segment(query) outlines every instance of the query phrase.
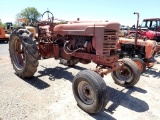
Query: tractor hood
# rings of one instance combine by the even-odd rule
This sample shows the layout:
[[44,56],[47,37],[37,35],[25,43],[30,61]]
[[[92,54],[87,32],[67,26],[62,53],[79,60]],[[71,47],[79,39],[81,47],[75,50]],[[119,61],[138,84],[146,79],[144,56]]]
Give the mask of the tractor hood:
[[[145,47],[146,57],[148,59],[151,57],[156,50],[157,44],[158,43],[152,40],[145,40],[145,41],[141,39],[137,39],[137,45],[140,46],[144,46]],[[135,42],[135,39],[121,38],[119,38],[119,44],[117,45],[122,44],[133,44],[134,46]]]
[[[137,45],[144,46],[150,46],[155,47],[156,46],[156,42],[152,40],[145,40],[145,41],[141,39],[137,39]],[[127,38],[119,37],[119,43],[128,44],[135,44],[135,39],[131,39]]]
[[95,29],[101,27],[102,29],[102,27],[106,29],[114,30],[118,31],[120,26],[121,25],[117,22],[92,22],[88,23],[83,22],[81,23],[76,23],[68,24],[64,24],[56,25],[54,28],[54,33],[57,34],[61,34],[76,35],[89,35],[87,34],[93,35],[95,31]]

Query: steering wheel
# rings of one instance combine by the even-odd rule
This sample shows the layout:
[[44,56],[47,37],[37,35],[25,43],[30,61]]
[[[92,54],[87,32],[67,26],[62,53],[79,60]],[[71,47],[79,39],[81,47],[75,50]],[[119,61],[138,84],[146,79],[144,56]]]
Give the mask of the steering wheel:
[[[42,15],[42,20],[43,18],[43,17],[46,13],[48,17],[47,21],[51,22],[52,24],[53,22],[54,17],[53,14],[49,11],[45,11]],[[51,16],[52,17],[49,16],[50,14]]]

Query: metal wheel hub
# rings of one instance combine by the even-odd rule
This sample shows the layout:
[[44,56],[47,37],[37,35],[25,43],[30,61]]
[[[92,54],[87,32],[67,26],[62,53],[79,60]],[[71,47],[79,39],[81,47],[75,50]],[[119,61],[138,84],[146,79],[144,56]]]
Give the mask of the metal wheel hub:
[[15,65],[19,68],[23,68],[24,64],[25,64],[25,60],[24,49],[22,45],[22,43],[18,37],[14,37],[14,40],[12,41],[16,41],[14,43],[14,52],[13,50],[14,54],[14,61]]
[[124,66],[123,69],[120,69],[116,71],[116,75],[120,81],[124,81],[129,82],[132,76],[132,72],[131,71],[128,67]]
[[81,81],[78,86],[78,92],[79,96],[84,103],[87,104],[92,104],[94,101],[95,94],[93,90],[93,89],[90,84],[84,81]]

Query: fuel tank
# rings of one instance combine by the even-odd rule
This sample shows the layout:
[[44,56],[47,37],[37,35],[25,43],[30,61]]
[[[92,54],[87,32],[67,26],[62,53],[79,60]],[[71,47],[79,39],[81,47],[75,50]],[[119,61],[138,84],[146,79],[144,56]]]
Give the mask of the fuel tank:
[[151,39],[155,39],[153,38],[157,35],[156,34],[154,31],[148,30],[150,31],[146,31],[146,34],[147,38]]

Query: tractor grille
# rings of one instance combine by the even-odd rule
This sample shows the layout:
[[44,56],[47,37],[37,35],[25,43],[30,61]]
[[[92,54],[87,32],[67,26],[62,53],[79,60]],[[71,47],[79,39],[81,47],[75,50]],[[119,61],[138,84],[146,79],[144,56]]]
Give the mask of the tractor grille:
[[103,49],[103,54],[108,54],[109,53],[111,49],[116,49],[117,41],[117,31],[115,30],[111,30],[105,29],[104,32],[104,36]]

